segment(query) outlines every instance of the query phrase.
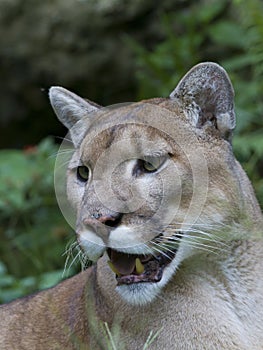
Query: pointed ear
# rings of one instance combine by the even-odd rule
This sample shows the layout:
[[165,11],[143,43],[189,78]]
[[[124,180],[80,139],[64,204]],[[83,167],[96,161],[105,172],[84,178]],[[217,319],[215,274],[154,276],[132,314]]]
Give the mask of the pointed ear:
[[59,120],[69,129],[74,146],[78,147],[85,134],[88,129],[89,125],[89,121],[88,116],[93,112],[101,108],[97,105],[84,99],[64,88],[55,86],[50,88],[49,92],[49,96],[51,104]]
[[192,124],[199,128],[203,127],[205,125],[213,125],[220,133],[223,138],[230,140],[231,136],[236,124],[234,109],[234,91],[229,78],[226,72],[222,67],[215,63],[208,62],[196,65],[184,76],[170,96],[170,98],[177,98],[181,101],[189,119]]

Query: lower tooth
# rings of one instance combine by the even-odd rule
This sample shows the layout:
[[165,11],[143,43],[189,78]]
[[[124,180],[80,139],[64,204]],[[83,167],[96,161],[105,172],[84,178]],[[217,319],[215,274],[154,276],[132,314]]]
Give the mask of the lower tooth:
[[144,271],[144,267],[139,258],[136,258],[135,263],[137,275],[138,273],[139,275],[143,273]]

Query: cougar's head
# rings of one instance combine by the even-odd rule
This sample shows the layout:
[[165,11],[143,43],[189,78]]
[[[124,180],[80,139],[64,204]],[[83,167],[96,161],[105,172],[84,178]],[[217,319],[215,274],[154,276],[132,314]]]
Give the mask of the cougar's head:
[[219,225],[226,227],[229,222],[235,220],[239,213],[236,203],[239,199],[235,190],[229,192],[229,187],[237,187],[232,169],[234,162],[230,141],[235,122],[233,107],[233,92],[231,84],[224,70],[214,63],[204,63],[196,66],[182,79],[169,98],[162,98],[102,108],[60,87],[51,87],[50,92],[51,103],[58,117],[69,130],[71,139],[74,147],[67,171],[67,194],[76,214],[76,231],[79,244],[90,260],[97,261],[102,255],[107,254],[109,266],[116,277],[116,288],[123,298],[132,304],[143,304],[151,301],[175,274],[180,263],[196,254],[201,254],[211,249],[220,249],[220,243],[224,238],[221,230],[222,237],[218,237],[218,229]]

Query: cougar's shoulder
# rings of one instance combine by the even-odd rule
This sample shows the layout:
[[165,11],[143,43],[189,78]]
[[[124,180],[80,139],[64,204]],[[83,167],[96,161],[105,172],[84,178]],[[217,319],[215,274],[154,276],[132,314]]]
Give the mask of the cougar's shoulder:
[[0,348],[17,350],[22,349],[75,349],[77,345],[89,344],[87,316],[88,305],[86,298],[93,298],[92,287],[94,278],[92,268],[64,281],[51,288],[0,306],[0,326],[1,330],[0,339]]

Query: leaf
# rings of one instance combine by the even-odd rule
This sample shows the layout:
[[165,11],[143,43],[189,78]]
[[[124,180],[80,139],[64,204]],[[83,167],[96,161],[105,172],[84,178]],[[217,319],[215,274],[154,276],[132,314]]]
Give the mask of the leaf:
[[54,271],[45,273],[41,275],[39,286],[40,289],[45,289],[53,286],[62,280],[63,270],[57,270],[59,271]]
[[237,23],[235,23],[231,21],[221,21],[212,25],[208,31],[212,40],[219,45],[223,46],[224,47],[228,46],[232,48],[240,48],[242,49],[246,47],[246,38],[247,36],[245,30]]

